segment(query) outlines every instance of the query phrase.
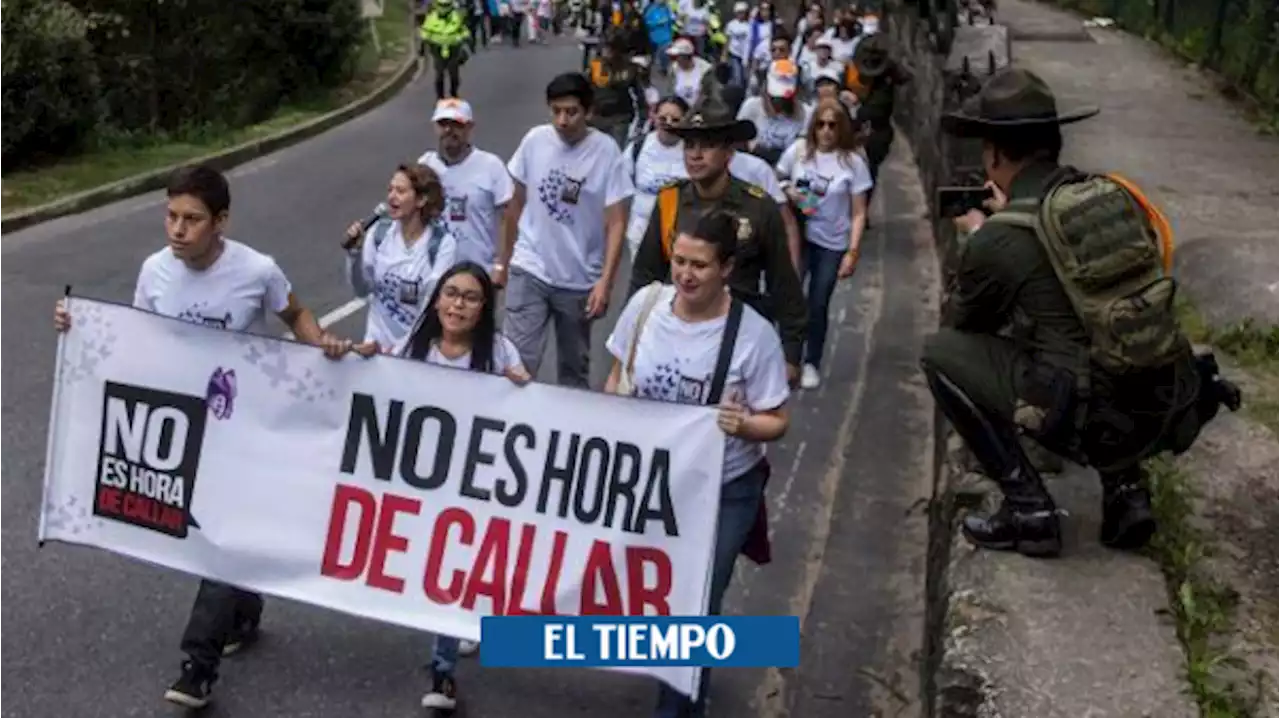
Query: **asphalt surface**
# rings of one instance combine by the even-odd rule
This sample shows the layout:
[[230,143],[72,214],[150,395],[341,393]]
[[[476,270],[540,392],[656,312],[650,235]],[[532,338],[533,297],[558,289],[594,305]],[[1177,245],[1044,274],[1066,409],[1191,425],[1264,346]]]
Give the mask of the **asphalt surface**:
[[[803,716],[807,718],[914,715],[923,608],[926,500],[929,494],[929,402],[914,366],[920,336],[932,322],[938,287],[921,198],[906,151],[900,147],[884,170],[859,273],[836,292],[824,387],[796,399],[791,433],[769,453],[776,471],[769,487],[775,562],[763,568],[742,561],[725,610],[736,613],[801,615],[805,632],[801,668],[794,670],[723,670],[714,676],[711,713],[716,716]],[[83,294],[128,302],[141,259],[162,245],[162,196],[154,193],[3,237],[3,266],[3,394],[2,650],[3,716],[42,718],[174,716],[184,713],[160,698],[182,659],[176,648],[196,584],[194,578],[94,550],[35,542],[53,360],[52,305],[67,283]],[[370,115],[232,172],[233,215],[228,234],[274,255],[293,281],[298,295],[319,314],[330,314],[350,302],[338,246],[344,227],[377,202],[396,163],[414,158],[433,143],[429,117],[434,91],[427,76]],[[418,715],[430,639],[420,633],[269,598],[262,642],[225,662],[210,716],[350,718]],[[477,660],[464,660],[459,676],[467,716],[547,718],[569,715],[639,718],[649,714],[655,687],[645,680],[602,671],[483,669]],[[528,128],[547,119],[541,93],[550,76],[578,65],[577,49],[568,43],[482,52],[464,69],[463,92],[477,109],[476,144],[507,158]],[[592,375],[599,386],[608,365],[600,345],[622,301],[618,295],[597,330]],[[359,336],[363,311],[335,323],[338,332]],[[550,380],[554,362],[545,362],[540,380]]]

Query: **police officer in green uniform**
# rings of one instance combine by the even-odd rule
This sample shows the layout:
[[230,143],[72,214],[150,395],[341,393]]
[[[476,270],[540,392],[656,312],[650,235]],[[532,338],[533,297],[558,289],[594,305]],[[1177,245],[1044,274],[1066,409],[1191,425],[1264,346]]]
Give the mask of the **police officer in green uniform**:
[[670,247],[677,233],[691,227],[705,212],[719,208],[737,217],[740,243],[730,284],[733,292],[767,318],[777,323],[793,384],[798,380],[807,316],[802,287],[791,258],[779,205],[760,187],[732,177],[727,169],[736,144],[754,139],[755,126],[748,121],[739,121],[717,92],[712,94],[670,130],[684,141],[684,155],[688,180],[680,180],[660,190],[651,219],[633,262],[630,294],[655,281],[670,282]]
[[430,51],[434,65],[437,100],[449,97],[458,97],[460,85],[460,68],[466,62],[469,53],[467,44],[471,37],[465,14],[455,6],[454,0],[434,0],[420,28],[420,37],[424,47]]
[[[1060,166],[1061,125],[1094,116],[1095,108],[1059,113],[1053,94],[1040,78],[1024,70],[1007,69],[995,74],[958,112],[943,116],[946,132],[981,141],[986,174],[996,190],[990,217],[976,208],[956,220],[962,244],[948,291],[942,330],[925,342],[921,364],[936,403],[1005,498],[992,515],[969,514],[962,521],[963,534],[978,547],[1017,551],[1030,556],[1055,556],[1061,549],[1059,514],[1039,474],[1020,445],[1020,437],[1028,437],[1061,455],[1097,469],[1104,489],[1100,541],[1111,548],[1134,549],[1144,546],[1156,528],[1141,462],[1162,451],[1184,452],[1222,404],[1237,409],[1240,392],[1219,377],[1212,354],[1194,356],[1172,310],[1175,285],[1136,194],[1107,178]],[[1082,271],[1067,271],[1063,258],[1074,250]]]

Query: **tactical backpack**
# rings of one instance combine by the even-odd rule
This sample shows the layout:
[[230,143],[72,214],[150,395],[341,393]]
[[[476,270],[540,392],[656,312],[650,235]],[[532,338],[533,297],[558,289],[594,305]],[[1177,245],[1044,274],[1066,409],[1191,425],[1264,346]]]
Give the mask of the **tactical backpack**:
[[1034,230],[1090,339],[1090,360],[1104,371],[1114,375],[1165,366],[1189,356],[1190,344],[1180,329],[1174,306],[1177,285],[1172,275],[1172,233],[1166,219],[1130,182],[1114,175],[1087,174],[1065,167],[1050,183],[1042,198],[1015,200],[988,220]]

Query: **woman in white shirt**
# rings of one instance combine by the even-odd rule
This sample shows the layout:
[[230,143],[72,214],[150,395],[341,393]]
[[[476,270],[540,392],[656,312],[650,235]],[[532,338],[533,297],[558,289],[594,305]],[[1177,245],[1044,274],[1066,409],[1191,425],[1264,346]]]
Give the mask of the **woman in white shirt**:
[[441,275],[455,262],[458,243],[441,216],[444,206],[444,193],[438,175],[425,165],[400,165],[388,185],[387,216],[365,229],[363,223],[355,222],[348,229],[344,248],[347,252],[346,266],[349,282],[356,296],[370,299],[364,340],[388,346],[403,338],[420,314]]
[[[721,494],[707,614],[718,615],[738,556],[755,526],[769,469],[765,457],[765,444],[782,438],[789,425],[786,366],[780,339],[770,322],[738,300],[732,299],[727,287],[737,247],[738,221],[728,213],[717,211],[700,218],[691,232],[680,231],[671,248],[672,285],[655,283],[631,296],[606,344],[615,361],[604,391],[618,394],[620,385],[631,388],[630,393],[649,400],[719,406],[719,425],[726,435]],[[690,700],[664,683],[661,687],[657,715],[700,715]],[[705,672],[696,702],[700,705],[705,701],[708,681]]]
[[794,62],[788,59],[772,61],[767,74],[765,95],[750,98],[744,102],[738,113],[738,119],[750,121],[756,126],[757,136],[750,146],[751,152],[775,164],[780,156],[798,137],[802,136],[808,124],[809,107],[799,100],[799,72]]
[[808,279],[808,329],[801,380],[802,388],[815,388],[821,383],[819,373],[828,325],[828,307],[837,282],[853,275],[866,222],[867,198],[872,182],[867,163],[858,150],[860,136],[846,108],[837,101],[828,99],[818,105],[806,136],[788,149],[779,162],[778,172],[789,181],[788,195],[805,216],[804,231],[804,273]]
[[688,106],[682,98],[673,95],[658,102],[654,115],[655,131],[637,138],[624,152],[625,169],[633,179],[636,191],[632,199],[626,235],[633,259],[646,232],[659,190],[674,181],[687,178],[682,143],[669,129],[680,122],[688,110]]
[[673,60],[672,74],[673,78],[673,93],[682,99],[691,107],[696,105],[709,84],[709,80],[712,76],[713,65],[703,58],[696,56],[694,44],[687,38],[682,37],[673,42],[667,53]]
[[[397,343],[389,347],[370,341],[356,347],[356,351],[365,356],[372,356],[381,352],[438,365],[505,376],[520,386],[532,379],[521,363],[515,344],[497,331],[496,310],[496,290],[486,268],[474,262],[464,261],[450,268],[436,285],[429,302],[410,332]],[[437,634],[430,664],[432,679],[431,690],[422,697],[422,707],[447,712],[457,708],[455,669],[459,656],[474,653],[477,643]]]

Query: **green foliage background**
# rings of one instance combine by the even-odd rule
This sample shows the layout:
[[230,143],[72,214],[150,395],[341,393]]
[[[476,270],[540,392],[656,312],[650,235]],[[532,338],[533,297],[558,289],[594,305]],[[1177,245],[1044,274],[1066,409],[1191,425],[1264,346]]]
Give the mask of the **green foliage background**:
[[2,0],[2,33],[3,75],[0,79],[3,162],[5,173],[80,152],[96,143],[139,138],[161,138],[207,128],[236,128],[265,120],[284,103],[305,98],[348,81],[355,71],[363,35],[359,0]]

